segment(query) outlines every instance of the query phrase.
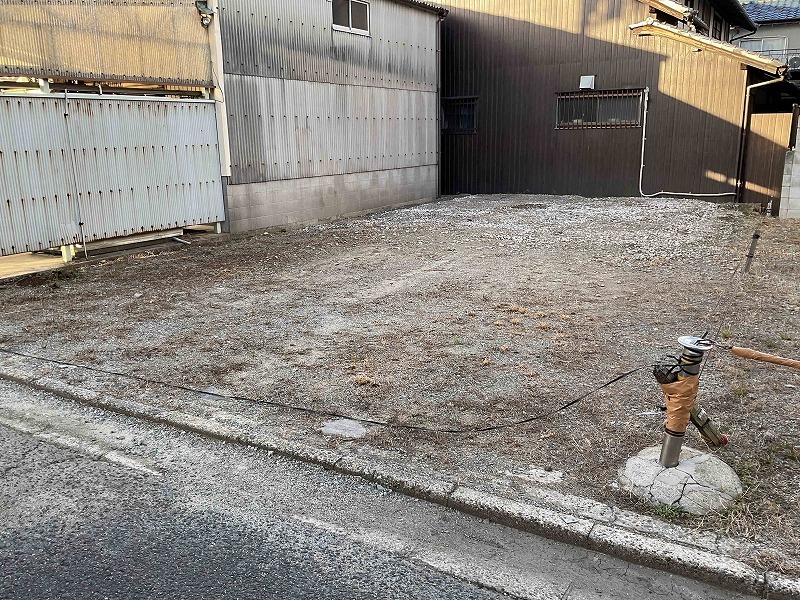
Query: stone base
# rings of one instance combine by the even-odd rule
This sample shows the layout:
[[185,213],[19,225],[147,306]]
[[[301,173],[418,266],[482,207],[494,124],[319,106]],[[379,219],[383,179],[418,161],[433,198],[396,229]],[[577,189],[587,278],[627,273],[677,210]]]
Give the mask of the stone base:
[[742,492],[741,482],[731,467],[719,459],[709,454],[685,447],[681,451],[679,464],[673,468],[665,468],[659,464],[660,446],[645,448],[635,456],[630,458],[619,471],[618,480],[622,489],[653,504],[672,506],[693,514],[701,515],[728,507]]

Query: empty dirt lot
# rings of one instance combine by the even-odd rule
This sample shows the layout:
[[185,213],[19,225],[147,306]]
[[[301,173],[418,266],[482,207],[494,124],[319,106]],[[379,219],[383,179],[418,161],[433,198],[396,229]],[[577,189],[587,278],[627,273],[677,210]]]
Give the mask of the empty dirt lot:
[[[253,412],[264,399],[392,423],[464,430],[514,422],[553,409],[623,372],[675,352],[679,335],[709,333],[722,341],[798,358],[800,347],[800,222],[763,219],[730,206],[683,200],[615,200],[537,196],[472,196],[289,232],[262,233],[218,245],[145,252],[76,268],[62,275],[32,276],[0,285],[0,346],[252,399]],[[630,455],[659,442],[663,416],[657,384],[646,368],[565,411],[527,424],[483,433],[443,434],[368,425],[365,438],[353,441],[320,435],[322,416],[271,409],[263,415],[289,439],[446,469],[466,480],[500,480],[522,492],[538,472],[557,474],[534,483],[762,543],[765,550],[753,559],[759,567],[800,574],[800,371],[740,360],[716,350],[703,373],[700,400],[732,440],[718,455],[737,470],[747,491],[734,509],[704,519],[639,505],[615,488],[616,471]],[[120,380],[116,392],[147,394],[154,403],[205,402],[213,413],[213,397],[176,396],[171,390]],[[763,236],[750,274],[740,271],[754,230],[761,225]],[[692,430],[686,444],[704,449],[701,438]]]

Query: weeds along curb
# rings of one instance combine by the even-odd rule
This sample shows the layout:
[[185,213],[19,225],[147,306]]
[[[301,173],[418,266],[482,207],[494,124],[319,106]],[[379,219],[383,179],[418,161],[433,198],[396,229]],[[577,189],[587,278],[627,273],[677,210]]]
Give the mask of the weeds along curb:
[[800,580],[788,578],[776,573],[759,571],[733,558],[698,548],[656,538],[591,519],[574,516],[568,512],[515,501],[473,489],[445,479],[422,474],[375,460],[367,460],[276,438],[254,429],[232,428],[176,410],[163,409],[139,402],[108,397],[98,392],[45,376],[37,376],[18,368],[0,365],[0,379],[16,383],[72,401],[125,416],[189,432],[212,439],[273,452],[279,455],[317,465],[336,472],[361,478],[401,493],[533,534],[600,552],[644,566],[688,577],[771,600],[800,600]]

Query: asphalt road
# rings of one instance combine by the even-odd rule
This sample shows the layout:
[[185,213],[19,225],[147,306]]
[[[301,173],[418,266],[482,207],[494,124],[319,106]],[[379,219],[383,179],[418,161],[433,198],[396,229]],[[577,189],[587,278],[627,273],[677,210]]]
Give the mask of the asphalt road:
[[255,449],[227,444],[104,412],[0,381],[0,598],[118,598],[443,599],[524,598],[568,600],[604,598],[645,600],[668,597],[710,600],[744,600],[744,596],[503,527],[398,494],[356,478],[336,474]]

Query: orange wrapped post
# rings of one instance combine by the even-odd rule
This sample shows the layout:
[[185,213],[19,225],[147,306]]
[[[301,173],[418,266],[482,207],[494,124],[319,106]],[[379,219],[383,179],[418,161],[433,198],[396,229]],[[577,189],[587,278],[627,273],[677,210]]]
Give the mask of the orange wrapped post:
[[689,378],[668,384],[660,384],[665,397],[666,411],[665,429],[670,433],[684,435],[690,421],[691,413],[699,388],[699,377],[694,376]]
[[659,383],[664,394],[667,413],[659,463],[666,468],[678,466],[684,436],[694,408],[699,386],[699,374],[705,353],[713,347],[709,341],[685,335],[678,340],[683,347],[682,353],[675,363],[655,365],[654,374]]

